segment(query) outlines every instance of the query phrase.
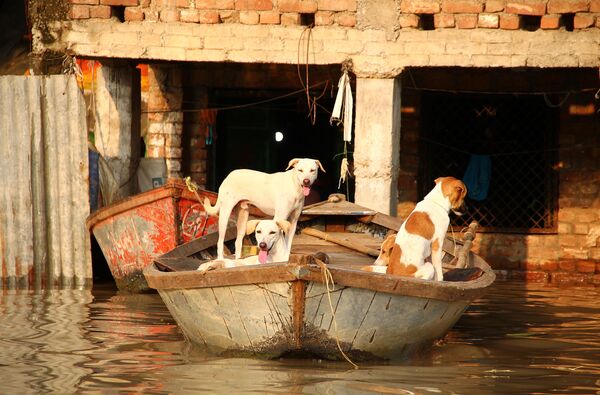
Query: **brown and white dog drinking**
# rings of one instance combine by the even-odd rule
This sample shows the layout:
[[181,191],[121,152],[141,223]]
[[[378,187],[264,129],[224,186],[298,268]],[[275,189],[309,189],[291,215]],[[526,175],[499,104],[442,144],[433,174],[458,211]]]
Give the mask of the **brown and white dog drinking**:
[[453,177],[442,177],[435,180],[435,187],[416,206],[401,226],[396,235],[389,235],[382,244],[380,254],[374,264],[363,268],[364,270],[403,276],[410,276],[423,279],[443,281],[442,264],[442,248],[449,223],[449,212],[452,211],[460,216],[467,190],[463,182]]

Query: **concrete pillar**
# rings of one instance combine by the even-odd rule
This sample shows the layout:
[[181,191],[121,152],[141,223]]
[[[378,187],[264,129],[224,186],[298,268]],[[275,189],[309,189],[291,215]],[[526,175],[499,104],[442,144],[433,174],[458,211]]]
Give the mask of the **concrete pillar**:
[[399,169],[400,129],[400,114],[401,88],[399,78],[378,79],[374,78],[357,78],[356,87],[356,112],[354,162],[355,186],[355,203],[388,214],[395,216],[398,196],[397,181]]
[[126,63],[107,63],[100,66],[94,86],[93,107],[95,124],[94,133],[95,146],[104,160],[100,167],[101,175],[101,188],[105,205],[117,200],[134,194],[136,190],[135,175],[139,161],[140,153],[140,86],[139,71],[131,65]]

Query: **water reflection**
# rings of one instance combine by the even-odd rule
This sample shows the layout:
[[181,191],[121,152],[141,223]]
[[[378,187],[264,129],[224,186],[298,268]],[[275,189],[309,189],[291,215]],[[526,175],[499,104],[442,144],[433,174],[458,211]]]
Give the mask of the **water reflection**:
[[203,354],[186,343],[157,294],[138,295],[118,294],[113,290],[76,291],[71,290],[36,293],[6,291],[0,295],[0,370],[3,381],[0,393],[133,393],[156,394],[237,393],[300,394],[483,394],[491,393],[582,394],[600,394],[600,307],[596,304],[600,293],[597,289],[560,289],[514,283],[498,282],[486,298],[475,303],[446,338],[426,353],[413,360],[383,364],[362,364],[359,370],[350,369],[348,363],[292,359],[268,360],[219,358]]

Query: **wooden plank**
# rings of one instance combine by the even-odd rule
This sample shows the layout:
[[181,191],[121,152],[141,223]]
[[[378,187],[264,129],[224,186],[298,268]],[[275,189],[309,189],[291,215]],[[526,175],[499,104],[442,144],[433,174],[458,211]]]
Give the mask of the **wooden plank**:
[[297,349],[300,349],[302,345],[301,340],[303,335],[304,319],[305,309],[306,283],[303,281],[295,281],[292,285],[292,289],[293,309],[292,313],[293,327],[293,333],[294,343]]
[[305,234],[323,239],[327,241],[341,245],[350,249],[355,250],[368,255],[376,257],[379,255],[379,251],[359,244],[355,243],[349,241],[325,232],[323,232],[313,228],[304,228],[301,232]]
[[[214,232],[190,241],[177,247],[161,257],[173,258],[176,257],[186,257],[211,247],[216,246],[218,239],[218,232]],[[236,236],[236,226],[228,226],[225,236],[225,241],[233,240]]]

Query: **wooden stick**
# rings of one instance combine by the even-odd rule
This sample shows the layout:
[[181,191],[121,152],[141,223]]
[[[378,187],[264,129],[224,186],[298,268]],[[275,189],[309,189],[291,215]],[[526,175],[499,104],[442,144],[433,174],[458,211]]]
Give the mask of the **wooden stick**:
[[479,225],[475,220],[469,226],[463,237],[464,243],[461,249],[458,254],[458,260],[456,266],[458,268],[465,268],[469,266],[468,257],[473,241],[476,236],[476,231]]
[[375,257],[379,257],[379,251],[359,244],[348,241],[313,228],[303,228],[301,233],[305,234],[325,240],[365,254]]

